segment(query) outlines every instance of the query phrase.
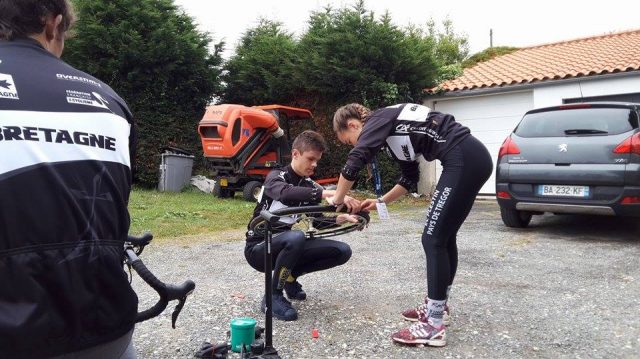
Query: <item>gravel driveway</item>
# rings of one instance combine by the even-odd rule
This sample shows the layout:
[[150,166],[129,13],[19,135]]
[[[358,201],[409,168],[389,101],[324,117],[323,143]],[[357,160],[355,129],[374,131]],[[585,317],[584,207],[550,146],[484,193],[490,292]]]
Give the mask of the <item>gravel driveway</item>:
[[[283,358],[593,358],[640,358],[640,221],[632,219],[546,215],[534,218],[530,228],[522,230],[509,229],[502,224],[495,200],[479,200],[458,236],[459,268],[450,299],[452,323],[447,331],[449,344],[444,348],[408,347],[393,344],[389,335],[407,325],[398,313],[418,303],[426,291],[425,261],[420,239],[426,207],[414,210],[391,213],[392,218],[382,223],[376,220],[365,231],[339,237],[353,247],[353,258],[343,266],[300,278],[309,299],[294,304],[299,310],[299,320],[291,322],[274,321],[274,345]],[[171,329],[170,316],[173,305],[159,317],[138,325],[133,337],[139,358],[191,358],[203,341],[222,341],[232,317],[251,316],[264,326],[263,316],[258,309],[263,289],[263,275],[250,268],[243,256],[242,232],[218,234],[213,238],[182,238],[148,246],[141,258],[159,278],[169,282],[180,282],[189,277],[196,282],[196,290],[187,302],[175,329]],[[156,301],[155,294],[136,277],[133,282],[143,308]],[[311,339],[312,328],[318,328],[319,339]]]

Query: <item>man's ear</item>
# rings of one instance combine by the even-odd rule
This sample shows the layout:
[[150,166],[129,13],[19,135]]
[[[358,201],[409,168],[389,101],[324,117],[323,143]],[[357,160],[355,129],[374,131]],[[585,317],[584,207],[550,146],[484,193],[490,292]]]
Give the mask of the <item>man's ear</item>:
[[301,154],[299,150],[297,149],[293,149],[292,152],[292,158],[296,158],[300,156]]
[[60,24],[62,23],[63,16],[60,14],[54,17],[47,16],[44,29],[46,40],[50,41],[54,40],[57,36],[61,36],[62,32],[60,28]]

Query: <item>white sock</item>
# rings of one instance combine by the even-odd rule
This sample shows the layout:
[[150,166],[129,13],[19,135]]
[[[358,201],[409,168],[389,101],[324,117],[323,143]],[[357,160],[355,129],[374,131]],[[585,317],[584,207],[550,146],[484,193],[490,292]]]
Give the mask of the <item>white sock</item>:
[[427,321],[432,327],[439,328],[443,326],[443,319],[444,311],[446,300],[437,300],[429,299],[427,306]]

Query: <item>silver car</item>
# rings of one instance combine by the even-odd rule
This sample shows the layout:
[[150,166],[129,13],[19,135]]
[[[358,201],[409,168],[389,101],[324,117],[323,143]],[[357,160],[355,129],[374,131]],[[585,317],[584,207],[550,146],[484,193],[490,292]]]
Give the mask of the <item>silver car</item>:
[[640,139],[639,118],[640,104],[632,103],[594,102],[564,105],[528,111],[511,135],[504,141],[499,153],[496,174],[496,192],[504,224],[510,227],[527,227],[533,215],[546,212],[559,213],[631,216],[640,216]]

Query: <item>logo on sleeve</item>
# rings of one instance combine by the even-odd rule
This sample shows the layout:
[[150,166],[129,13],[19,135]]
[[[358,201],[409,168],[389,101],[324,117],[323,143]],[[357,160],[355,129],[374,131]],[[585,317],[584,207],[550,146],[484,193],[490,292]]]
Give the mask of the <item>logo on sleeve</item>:
[[0,98],[16,99],[17,100],[19,99],[17,90],[14,82],[12,76],[8,74],[4,74],[0,73]]
[[409,149],[409,145],[401,145],[401,149],[404,156],[407,161],[411,161],[412,159],[412,157]]
[[100,83],[94,80],[84,77],[72,75],[62,74],[60,74],[59,73],[55,75],[58,80],[62,80],[78,82],[88,84],[99,87],[101,88],[102,86]]
[[95,92],[89,93],[72,90],[66,90],[67,100],[68,103],[75,104],[85,105],[103,108],[107,108],[108,101],[107,101],[99,94]]

